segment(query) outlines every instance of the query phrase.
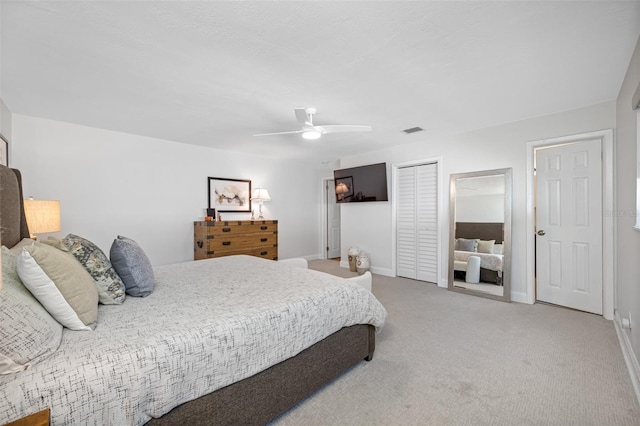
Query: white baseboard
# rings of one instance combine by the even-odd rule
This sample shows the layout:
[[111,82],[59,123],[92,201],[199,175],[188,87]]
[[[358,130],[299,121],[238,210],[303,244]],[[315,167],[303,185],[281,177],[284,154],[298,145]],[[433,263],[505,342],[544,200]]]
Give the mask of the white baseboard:
[[[371,273],[381,275],[392,277],[396,276],[392,274],[392,270],[388,268],[371,267],[370,270]],[[348,261],[341,261],[340,263],[340,267],[344,268],[349,269],[349,265]]]
[[614,313],[614,325],[621,347],[624,359],[627,366],[636,396],[639,403],[640,403],[640,365],[637,357],[633,350],[632,346],[626,331],[622,328],[621,319],[617,310]]
[[390,268],[371,267],[371,272],[375,274],[391,277],[395,277],[395,276]]
[[513,292],[512,290],[511,295],[511,300],[512,302],[528,304],[527,298],[527,294],[524,292]]
[[441,279],[438,284],[438,287],[443,288],[448,288],[448,279]]

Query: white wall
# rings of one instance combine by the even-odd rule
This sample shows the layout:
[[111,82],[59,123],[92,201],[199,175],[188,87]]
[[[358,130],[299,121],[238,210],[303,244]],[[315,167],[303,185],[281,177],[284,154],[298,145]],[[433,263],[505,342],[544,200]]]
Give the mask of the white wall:
[[[114,238],[120,233],[139,242],[155,265],[164,264],[193,259],[193,220],[202,220],[207,204],[207,176],[247,179],[268,189],[272,198],[263,208],[266,219],[279,219],[279,258],[300,256],[319,257],[320,174],[327,172],[315,170],[308,164],[274,160],[66,123],[13,114],[12,166],[22,170],[25,195],[41,199],[57,199],[61,201],[62,229],[58,236],[74,233],[92,240],[107,253]],[[222,219],[250,219],[249,214],[227,214]]]
[[[525,236],[526,218],[526,143],[530,141],[581,133],[615,127],[615,102],[608,102],[577,110],[565,112],[447,137],[435,138],[428,135],[413,134],[418,142],[408,145],[398,145],[392,148],[341,159],[340,167],[349,167],[386,161],[388,166],[409,161],[442,157],[441,207],[440,228],[441,235],[440,270],[440,286],[446,286],[448,254],[448,196],[449,174],[511,167],[513,172],[512,275],[512,300],[526,302],[526,240]],[[385,203],[361,203],[357,205],[343,205],[341,209],[342,219],[342,259],[346,262],[346,252],[350,246],[354,245],[371,254],[372,270],[382,273],[392,273],[393,246],[392,237],[392,219],[391,202]],[[393,192],[393,183],[388,188]],[[402,139],[408,136],[398,135]]]
[[617,245],[616,249],[617,259],[617,308],[619,315],[626,318],[631,314],[632,324],[632,330],[623,330],[630,342],[637,361],[640,354],[640,261],[640,232],[632,229],[636,219],[636,173],[637,167],[636,158],[636,143],[638,134],[636,112],[631,109],[631,98],[636,88],[640,83],[640,40],[637,45],[621,89],[617,103],[617,125],[616,134],[617,152],[615,165],[617,190],[616,199],[617,235]]

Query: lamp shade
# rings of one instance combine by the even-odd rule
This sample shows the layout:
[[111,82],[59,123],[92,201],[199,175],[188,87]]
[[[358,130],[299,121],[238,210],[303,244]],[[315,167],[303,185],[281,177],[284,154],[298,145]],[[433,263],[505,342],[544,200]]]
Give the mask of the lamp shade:
[[343,194],[349,192],[349,189],[345,183],[341,182],[336,185],[335,190],[336,194]]
[[60,231],[60,202],[57,200],[35,200],[32,198],[24,200],[25,214],[30,233],[32,234],[54,232]]
[[272,199],[271,198],[266,188],[257,188],[253,191],[252,196],[252,200],[265,201],[269,201]]

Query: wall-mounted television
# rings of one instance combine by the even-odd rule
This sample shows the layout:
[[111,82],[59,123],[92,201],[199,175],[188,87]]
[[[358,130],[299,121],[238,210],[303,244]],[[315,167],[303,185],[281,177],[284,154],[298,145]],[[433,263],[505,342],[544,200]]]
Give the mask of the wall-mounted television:
[[336,203],[366,202],[381,201],[388,201],[387,182],[386,163],[379,163],[370,165],[334,170],[334,178],[336,199]]

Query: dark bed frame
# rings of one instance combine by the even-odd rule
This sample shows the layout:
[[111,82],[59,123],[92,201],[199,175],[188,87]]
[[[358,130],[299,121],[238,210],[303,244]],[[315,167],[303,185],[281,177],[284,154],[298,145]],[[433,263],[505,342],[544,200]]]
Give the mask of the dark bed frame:
[[[257,374],[194,400],[186,402],[159,418],[150,420],[146,425],[262,425],[277,417],[349,368],[363,360],[371,361],[375,348],[375,327],[365,324],[343,328],[291,358],[273,366]],[[24,213],[23,197],[20,171],[0,165],[0,235],[3,246],[12,247],[24,238],[30,237]]]
[[[455,227],[455,238],[462,238],[488,240],[495,240],[496,244],[503,244],[504,240],[504,223],[470,222],[456,222]],[[496,271],[480,268],[480,281],[499,284],[501,285],[501,278]],[[459,273],[462,271],[456,271],[453,273]]]

